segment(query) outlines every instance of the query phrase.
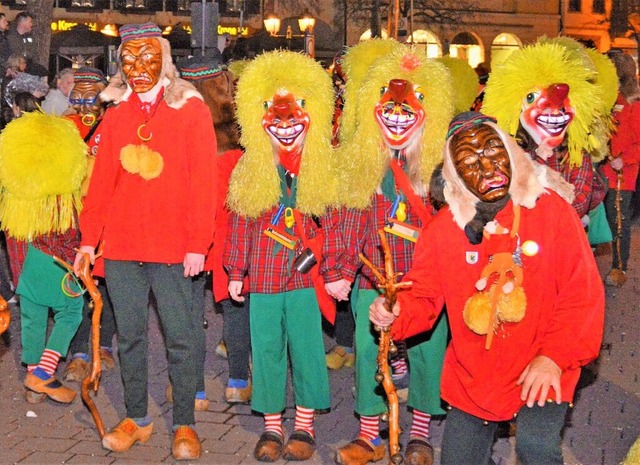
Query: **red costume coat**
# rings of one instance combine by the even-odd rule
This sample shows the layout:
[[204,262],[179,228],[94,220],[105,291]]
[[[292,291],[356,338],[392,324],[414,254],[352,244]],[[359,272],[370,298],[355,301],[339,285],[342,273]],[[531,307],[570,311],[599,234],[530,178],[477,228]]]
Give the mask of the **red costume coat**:
[[[616,105],[614,115],[617,125],[617,129],[611,140],[611,153],[613,157],[622,157],[624,165],[622,171],[622,181],[621,190],[630,191],[635,191],[637,178],[640,165],[640,101],[629,103],[620,95]],[[608,180],[609,188],[615,189],[617,185],[617,173],[611,168],[610,163],[605,163],[602,169]]]
[[[200,99],[190,98],[178,109],[169,107],[163,99],[149,118],[140,108],[133,94],[130,98],[107,110],[97,136],[98,154],[89,189],[80,218],[83,245],[96,245],[101,238],[104,242],[104,257],[108,259],[163,263],[182,263],[187,252],[206,254],[213,240],[215,209],[216,140],[209,110]],[[145,180],[137,174],[126,172],[120,161],[120,150],[128,144],[143,144],[136,132],[141,124],[146,124],[145,131],[153,135],[145,145],[162,155],[164,166],[161,174],[153,179]]]
[[[561,386],[562,401],[571,402],[582,366],[597,357],[602,339],[604,314],[604,295],[603,286],[589,245],[579,220],[571,206],[553,192],[540,197],[533,209],[521,208],[521,219],[518,234],[521,242],[534,241],[539,247],[539,252],[531,257],[522,255],[524,274],[523,285],[527,300],[526,314],[520,323],[505,323],[499,327],[489,350],[485,349],[485,336],[474,334],[463,321],[463,309],[467,299],[476,292],[475,284],[488,260],[485,240],[480,245],[471,245],[460,227],[455,223],[448,207],[444,208],[422,232],[417,244],[413,265],[405,280],[413,282],[412,289],[398,294],[401,312],[392,327],[392,338],[403,339],[429,329],[446,303],[452,338],[446,353],[441,384],[442,398],[451,405],[479,418],[492,421],[510,420],[524,404],[520,397],[521,387],[515,383],[529,362],[538,355],[548,356],[562,369]],[[502,226],[510,227],[512,222],[512,202],[495,217]]]

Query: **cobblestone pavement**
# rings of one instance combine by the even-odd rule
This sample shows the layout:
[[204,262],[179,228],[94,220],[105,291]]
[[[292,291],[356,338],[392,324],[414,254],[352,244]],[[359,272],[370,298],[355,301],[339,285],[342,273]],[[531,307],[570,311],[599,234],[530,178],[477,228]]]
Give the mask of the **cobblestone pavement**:
[[[13,305],[13,321],[10,329],[0,340],[0,464],[126,464],[163,463],[172,462],[170,427],[171,404],[165,401],[165,391],[168,381],[165,352],[161,334],[153,310],[150,319],[150,394],[149,413],[155,420],[154,434],[148,443],[134,446],[129,452],[117,454],[102,449],[91,416],[79,399],[67,406],[48,401],[34,405],[25,403],[22,382],[26,373],[20,362],[19,309]],[[638,226],[634,226],[632,252],[628,281],[622,289],[607,289],[607,311],[603,350],[598,361],[584,371],[574,408],[571,412],[563,440],[565,463],[572,465],[614,465],[620,463],[631,445],[640,434],[640,323],[640,235]],[[216,355],[213,350],[221,335],[221,317],[211,307],[205,312],[210,325],[207,330],[208,354],[206,364],[206,388],[211,404],[207,412],[196,412],[197,430],[203,442],[203,454],[197,463],[227,465],[256,463],[251,453],[263,426],[262,418],[252,414],[249,405],[230,406],[223,401],[224,385],[227,379],[226,361]],[[319,447],[309,464],[332,464],[335,449],[349,441],[357,431],[358,423],[352,412],[353,368],[330,372],[332,391],[332,411],[318,416],[316,423]],[[113,427],[124,414],[122,388],[118,367],[103,374],[101,387],[95,400],[107,428]],[[514,465],[513,439],[503,437],[497,440],[494,451],[496,465]],[[431,426],[437,465],[444,419],[436,419]],[[294,405],[289,396],[285,418],[285,431],[290,433],[293,426]],[[405,443],[409,428],[410,414],[401,408],[401,425],[405,432],[400,439]],[[609,255],[604,255],[597,258],[603,275],[608,271]],[[327,349],[332,343],[327,339]]]

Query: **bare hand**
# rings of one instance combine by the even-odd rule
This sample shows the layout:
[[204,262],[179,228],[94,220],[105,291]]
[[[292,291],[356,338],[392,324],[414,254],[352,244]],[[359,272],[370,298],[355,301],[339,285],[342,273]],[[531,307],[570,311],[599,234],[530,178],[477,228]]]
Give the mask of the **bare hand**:
[[610,163],[612,169],[614,169],[616,171],[620,171],[623,167],[624,163],[623,162],[622,157],[615,157],[617,158],[613,158]]
[[95,262],[95,248],[92,246],[88,246],[80,246],[78,250],[74,262],[73,267],[74,275],[79,276],[81,269],[80,263],[86,253],[89,255],[90,263],[93,265]]
[[375,325],[382,328],[390,326],[400,313],[400,307],[397,301],[394,305],[392,313],[387,307],[385,298],[382,296],[378,296],[369,307],[370,319]]
[[230,281],[228,286],[228,290],[231,298],[235,301],[240,302],[244,302],[245,297],[241,295],[243,286],[243,281]]
[[539,355],[534,358],[527,366],[518,379],[517,385],[522,385],[521,400],[526,401],[526,405],[530,408],[534,406],[537,397],[537,405],[543,407],[552,386],[556,394],[555,403],[561,404],[561,390],[560,379],[562,371],[558,365],[551,359],[545,356]]
[[186,253],[184,259],[183,263],[184,269],[184,277],[192,277],[198,275],[204,270],[205,254],[190,253]]
[[351,282],[345,279],[342,279],[338,281],[325,284],[325,289],[329,295],[339,301],[344,301],[348,300],[348,296],[350,291],[351,286]]

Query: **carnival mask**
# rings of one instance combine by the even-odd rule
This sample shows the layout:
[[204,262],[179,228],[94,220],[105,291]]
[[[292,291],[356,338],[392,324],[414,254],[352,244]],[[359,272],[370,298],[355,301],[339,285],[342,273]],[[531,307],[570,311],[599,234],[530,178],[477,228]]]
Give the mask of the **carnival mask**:
[[389,84],[381,89],[381,97],[374,109],[374,116],[387,146],[391,149],[398,150],[406,148],[424,128],[425,120],[425,113],[422,103],[424,95],[419,87],[406,80],[398,79],[392,79]]
[[72,107],[81,118],[83,123],[87,126],[92,126],[101,112],[102,107],[99,98],[99,93],[105,88],[102,82],[95,82],[81,81],[75,83],[69,95],[69,101]]
[[523,101],[520,122],[524,128],[536,143],[540,146],[555,148],[564,140],[567,129],[575,115],[575,111],[570,102],[568,85],[560,83],[551,85],[544,89],[534,90],[527,94]]
[[271,101],[265,102],[266,111],[262,119],[262,126],[270,138],[274,151],[278,156],[280,162],[285,169],[295,174],[299,173],[300,157],[310,123],[310,118],[304,107],[304,100],[297,100],[293,94],[285,91],[276,93]]
[[483,202],[495,202],[507,196],[512,175],[509,156],[502,140],[495,129],[483,123],[462,130],[451,138],[450,145],[453,163],[458,174],[470,192]]
[[130,87],[137,93],[144,93],[150,91],[158,82],[160,78],[162,70],[162,49],[159,40],[155,38],[144,38],[142,39],[131,39],[123,44],[121,51],[122,70]]

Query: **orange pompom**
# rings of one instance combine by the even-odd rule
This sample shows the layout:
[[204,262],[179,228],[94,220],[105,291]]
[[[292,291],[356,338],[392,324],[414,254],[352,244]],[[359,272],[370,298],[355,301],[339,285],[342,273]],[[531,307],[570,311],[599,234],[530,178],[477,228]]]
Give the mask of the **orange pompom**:
[[468,299],[465,305],[463,313],[463,318],[466,325],[475,333],[479,335],[483,335],[487,334],[490,320],[491,307],[489,297],[487,293],[476,293]]
[[497,316],[500,321],[514,323],[520,322],[524,318],[526,307],[526,296],[522,287],[517,285],[512,292],[508,294],[502,294],[498,300],[497,309]]

